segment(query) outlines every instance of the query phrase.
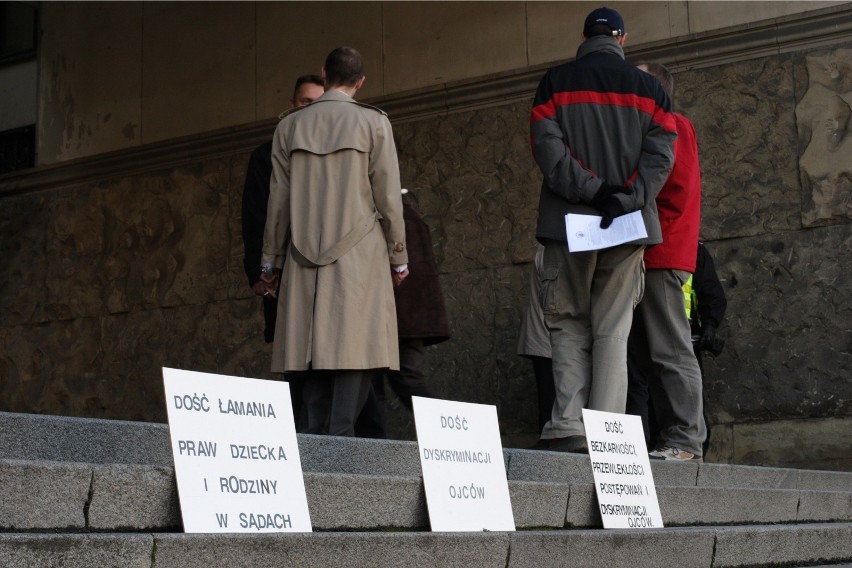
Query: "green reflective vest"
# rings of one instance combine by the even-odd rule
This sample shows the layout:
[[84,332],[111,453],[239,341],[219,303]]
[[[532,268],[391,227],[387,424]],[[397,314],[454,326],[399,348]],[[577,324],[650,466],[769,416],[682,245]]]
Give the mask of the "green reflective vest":
[[693,287],[693,275],[690,275],[687,281],[683,284],[682,288],[684,296],[687,319],[691,322],[693,309],[697,306],[697,300],[694,288]]

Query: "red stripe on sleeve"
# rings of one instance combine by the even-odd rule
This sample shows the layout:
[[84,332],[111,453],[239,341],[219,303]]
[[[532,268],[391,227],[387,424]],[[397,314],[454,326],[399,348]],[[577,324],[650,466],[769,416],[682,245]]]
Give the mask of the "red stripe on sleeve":
[[531,113],[531,118],[530,123],[533,124],[538,122],[543,119],[550,118],[555,116],[555,107],[554,100],[552,99],[545,103],[532,108]]
[[667,131],[676,133],[676,124],[673,115],[659,107],[653,99],[632,94],[589,91],[574,91],[570,92],[558,92],[546,103],[533,107],[531,115],[531,125],[543,119],[555,116],[557,107],[575,104],[594,104],[635,108],[652,116],[653,120],[658,123]]

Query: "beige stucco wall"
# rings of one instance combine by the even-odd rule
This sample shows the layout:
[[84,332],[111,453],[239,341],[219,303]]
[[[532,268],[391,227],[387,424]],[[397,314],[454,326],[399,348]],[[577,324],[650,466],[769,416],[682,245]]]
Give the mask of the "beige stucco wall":
[[[368,79],[360,97],[370,98],[510,71],[572,57],[579,42],[583,17],[600,2],[190,2],[115,2],[109,3],[49,2],[42,5],[38,100],[38,163],[44,165],[272,118],[286,106],[295,76],[318,71],[327,52],[339,45],[353,45],[365,55]],[[844,2],[612,2],[626,20],[630,45],[638,45],[822,8]]]

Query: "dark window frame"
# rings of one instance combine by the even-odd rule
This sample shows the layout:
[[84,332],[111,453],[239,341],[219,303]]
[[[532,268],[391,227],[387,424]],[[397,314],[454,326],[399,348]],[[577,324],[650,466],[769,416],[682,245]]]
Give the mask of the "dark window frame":
[[35,167],[35,150],[36,126],[32,124],[0,132],[0,175]]
[[[0,67],[36,58],[38,52],[39,8],[37,2],[21,1],[5,1],[0,3],[0,34],[4,35],[15,26],[27,22],[32,26],[32,35],[23,46],[18,47],[5,45],[0,41]],[[25,8],[31,9],[31,22],[29,17],[18,19],[12,22],[14,15],[13,10],[19,10]]]

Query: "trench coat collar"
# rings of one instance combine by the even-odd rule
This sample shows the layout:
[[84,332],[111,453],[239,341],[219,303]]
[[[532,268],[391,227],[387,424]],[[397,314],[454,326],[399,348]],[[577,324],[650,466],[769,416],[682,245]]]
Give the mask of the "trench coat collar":
[[359,106],[377,111],[381,114],[387,116],[387,114],[382,109],[365,103],[360,102],[343,92],[333,89],[329,89],[311,103],[304,108],[324,102],[344,102],[353,103]]
[[316,99],[310,104],[315,104],[321,102],[329,101],[346,102],[356,102],[354,98],[340,91],[333,89],[329,89]]

